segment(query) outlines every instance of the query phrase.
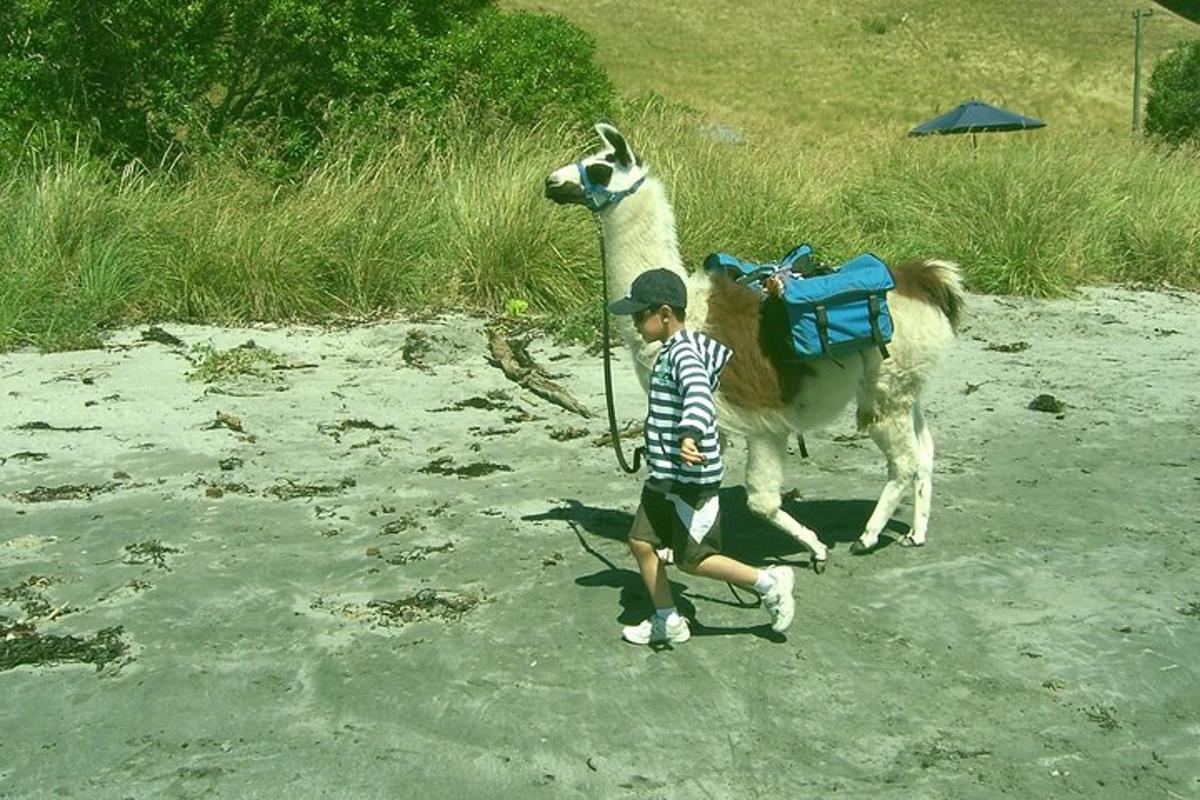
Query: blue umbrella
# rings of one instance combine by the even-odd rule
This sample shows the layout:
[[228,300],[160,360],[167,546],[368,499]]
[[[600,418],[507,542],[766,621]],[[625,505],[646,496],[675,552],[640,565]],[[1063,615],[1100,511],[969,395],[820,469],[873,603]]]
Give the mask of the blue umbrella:
[[951,110],[910,130],[907,136],[921,136],[939,134],[971,133],[974,141],[974,134],[980,132],[998,132],[1020,130],[1045,127],[1046,123],[1040,120],[1028,117],[976,100],[971,100],[960,104]]

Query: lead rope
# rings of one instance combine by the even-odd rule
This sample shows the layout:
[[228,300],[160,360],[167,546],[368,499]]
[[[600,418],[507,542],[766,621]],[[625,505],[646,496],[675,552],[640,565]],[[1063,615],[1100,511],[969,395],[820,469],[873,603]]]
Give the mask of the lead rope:
[[610,356],[610,328],[607,292],[607,262],[602,227],[598,215],[594,215],[598,234],[602,268],[602,281],[601,286],[603,319],[602,330],[603,364],[607,410],[612,443],[620,467],[626,474],[633,474],[639,471],[645,447],[635,447],[633,454],[633,463],[632,468],[626,461],[621,445],[617,426],[612,386]]

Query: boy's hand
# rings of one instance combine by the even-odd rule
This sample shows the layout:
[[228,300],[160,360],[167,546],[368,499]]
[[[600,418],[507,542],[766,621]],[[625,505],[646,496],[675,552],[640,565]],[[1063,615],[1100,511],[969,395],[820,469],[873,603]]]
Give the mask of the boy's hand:
[[680,456],[683,461],[688,464],[703,464],[706,458],[698,451],[693,437],[685,437],[681,439],[680,448]]

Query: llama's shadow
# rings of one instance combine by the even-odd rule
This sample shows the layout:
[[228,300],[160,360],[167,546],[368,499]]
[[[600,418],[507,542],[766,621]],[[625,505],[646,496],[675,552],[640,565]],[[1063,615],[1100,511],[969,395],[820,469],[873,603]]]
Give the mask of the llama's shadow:
[[[632,512],[595,507],[573,499],[565,499],[561,505],[541,513],[523,516],[524,520],[560,520],[569,523],[583,549],[603,564],[605,569],[575,579],[579,586],[615,588],[619,591],[619,624],[636,624],[654,612],[639,574],[635,569],[619,567],[590,545],[585,534],[625,543],[633,520]],[[752,566],[773,563],[807,563],[807,550],[796,540],[752,514],[747,507],[745,488],[735,485],[721,490],[723,553]],[[783,509],[817,531],[823,541],[832,548],[856,539],[875,504],[864,500],[824,500],[806,502],[788,501]],[[695,619],[696,609],[690,598],[702,599],[707,602],[740,607],[755,607],[760,605],[752,593],[744,597],[730,588],[732,600],[721,599],[692,590],[672,580],[671,587],[681,613],[692,621],[693,636],[750,634],[774,641],[785,640],[767,624],[744,627],[710,627]],[[907,526],[892,520],[889,527],[905,530]],[[884,536],[877,549],[887,547],[892,540]],[[803,562],[798,562],[791,556],[804,556]]]
[[[582,548],[606,567],[598,572],[578,577],[575,582],[578,586],[615,588],[619,590],[618,602],[620,607],[616,622],[621,625],[634,625],[648,618],[654,611],[639,573],[632,569],[619,567],[589,544],[578,526],[572,526]],[[679,614],[689,619],[692,637],[739,635],[747,634],[777,642],[785,641],[786,637],[772,630],[768,622],[753,626],[710,626],[697,619],[695,606],[691,598],[703,599],[708,602],[750,608],[760,605],[758,601],[746,602],[735,596],[735,601],[722,600],[692,591],[676,581],[669,581]],[[656,649],[670,649],[669,645],[655,645]]]
[[[807,563],[807,550],[798,541],[751,513],[747,507],[745,487],[731,486],[720,491],[722,522],[723,553],[753,566],[782,561],[791,562],[793,556],[802,556]],[[784,503],[783,509],[805,525],[815,530],[822,541],[832,549],[856,540],[875,505],[870,500],[822,500],[802,501],[792,500]],[[590,506],[575,499],[565,499],[562,505],[539,514],[524,516],[525,520],[559,520],[571,523],[589,534],[620,542],[625,542],[633,520],[632,512]],[[887,528],[902,535],[908,532],[907,524],[892,519]],[[873,552],[887,548],[894,540],[884,535]]]

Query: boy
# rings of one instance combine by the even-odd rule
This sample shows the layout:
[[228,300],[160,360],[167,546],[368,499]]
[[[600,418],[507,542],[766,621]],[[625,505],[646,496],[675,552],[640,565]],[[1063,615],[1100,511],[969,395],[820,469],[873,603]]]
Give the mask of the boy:
[[643,428],[649,473],[628,542],[657,611],[640,625],[623,627],[622,638],[634,644],[681,643],[691,638],[689,624],[675,608],[659,549],[670,548],[676,564],[686,573],[722,580],[760,593],[772,617],[772,629],[780,633],[790,625],[794,612],[792,569],[783,565],[759,570],[721,554],[720,523],[718,492],[723,473],[712,392],[718,387],[720,373],[733,354],[728,347],[685,326],[687,291],[681,277],[666,269],[652,269],[636,277],[627,296],[608,305],[611,313],[630,316],[645,342],[659,341],[663,345],[651,369],[648,414]]

